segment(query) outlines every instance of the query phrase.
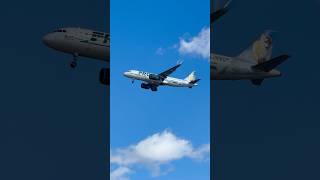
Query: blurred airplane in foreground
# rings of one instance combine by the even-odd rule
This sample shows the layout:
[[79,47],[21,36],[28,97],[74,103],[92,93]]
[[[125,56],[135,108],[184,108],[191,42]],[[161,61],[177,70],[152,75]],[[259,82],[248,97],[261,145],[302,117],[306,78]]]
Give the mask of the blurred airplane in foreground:
[[110,71],[109,66],[110,58],[110,37],[109,33],[99,32],[87,29],[77,28],[63,28],[55,30],[55,31],[44,36],[42,40],[47,46],[61,52],[67,53],[72,55],[74,57],[70,63],[70,67],[74,69],[77,65],[78,59],[80,57],[86,57],[104,61],[108,63],[108,68],[102,68],[100,71],[99,79],[102,84],[106,85],[110,85]]
[[259,39],[254,42],[249,48],[236,57],[229,57],[215,54],[211,53],[211,80],[250,80],[255,85],[261,85],[261,84],[265,78],[277,77],[281,75],[281,73],[275,69],[279,65],[288,59],[290,56],[285,54],[272,58],[272,41],[271,32],[267,31],[261,35]]
[[132,83],[136,80],[140,80],[144,82],[142,83],[141,84],[141,88],[146,89],[150,89],[153,91],[157,91],[158,86],[164,85],[168,86],[179,87],[186,87],[191,88],[195,86],[197,86],[197,82],[201,79],[196,79],[195,72],[194,70],[189,76],[188,76],[184,79],[179,79],[171,77],[168,76],[173,73],[177,68],[181,66],[182,63],[180,63],[175,66],[159,74],[150,73],[136,70],[130,70],[124,73],[124,76],[129,78],[132,79]]

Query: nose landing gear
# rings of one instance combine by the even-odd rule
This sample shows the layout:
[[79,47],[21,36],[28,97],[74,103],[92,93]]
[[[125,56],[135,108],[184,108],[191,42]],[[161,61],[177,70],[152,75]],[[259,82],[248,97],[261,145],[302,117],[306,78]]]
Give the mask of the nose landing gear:
[[73,58],[71,62],[70,61],[70,66],[73,70],[74,69],[77,67],[78,56],[79,57],[78,53],[74,53],[73,56]]

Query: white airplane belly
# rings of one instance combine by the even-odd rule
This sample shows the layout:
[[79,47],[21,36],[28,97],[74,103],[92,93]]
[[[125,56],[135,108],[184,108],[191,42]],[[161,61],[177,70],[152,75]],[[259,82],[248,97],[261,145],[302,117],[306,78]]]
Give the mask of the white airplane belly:
[[109,55],[110,55],[109,51],[109,47],[105,46],[106,45],[94,44],[85,42],[81,42],[81,43],[78,49],[78,54],[81,56],[98,59],[101,60],[105,61],[109,61],[110,60]]
[[185,83],[174,81],[165,81],[167,80],[163,81],[163,84],[168,86],[177,87],[188,87],[191,86],[187,83]]
[[242,80],[249,79],[247,80],[256,79],[263,79],[272,77],[276,77],[276,76],[271,74],[267,72],[249,73],[223,73],[211,72],[211,79],[214,80]]
[[85,41],[81,42],[78,40],[66,40],[58,46],[57,49],[64,52],[72,54],[76,53],[84,57],[92,58],[104,61],[108,61],[110,60],[109,55],[110,55],[109,51],[109,47],[108,47],[105,45],[95,44]]

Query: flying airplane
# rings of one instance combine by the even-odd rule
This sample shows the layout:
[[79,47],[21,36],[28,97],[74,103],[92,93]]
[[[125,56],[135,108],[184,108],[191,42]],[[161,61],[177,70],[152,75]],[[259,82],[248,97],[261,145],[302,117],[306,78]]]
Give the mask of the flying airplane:
[[230,5],[231,1],[228,1],[224,6],[223,8],[217,10],[210,14],[210,23],[211,25],[220,18],[228,12],[230,8]]
[[215,54],[211,53],[211,80],[250,80],[255,85],[261,85],[264,79],[268,78],[277,77],[281,76],[281,73],[277,70],[275,68],[282,63],[287,60],[290,56],[286,54],[271,58],[272,52],[272,40],[271,31],[267,31],[261,35],[251,46],[236,57],[229,57]]
[[[61,28],[54,31],[44,36],[42,40],[47,46],[58,51],[70,54],[73,56],[72,60],[70,63],[70,68],[76,68],[79,57],[86,57],[95,59],[107,62],[109,67],[110,57],[110,34],[108,33],[100,32],[87,29],[70,27],[68,28]],[[102,68],[99,75],[99,79],[102,84],[109,85],[110,83],[110,68]]]
[[186,87],[191,88],[195,86],[197,86],[197,82],[201,79],[196,79],[195,72],[194,70],[189,76],[188,76],[184,79],[179,79],[171,77],[168,76],[173,73],[177,68],[181,66],[182,63],[178,63],[177,65],[159,74],[144,72],[136,70],[130,70],[126,72],[124,72],[124,76],[131,79],[133,84],[134,80],[139,80],[143,81],[141,84],[141,88],[146,89],[150,89],[153,91],[157,91],[158,86],[163,85],[167,86],[180,87]]

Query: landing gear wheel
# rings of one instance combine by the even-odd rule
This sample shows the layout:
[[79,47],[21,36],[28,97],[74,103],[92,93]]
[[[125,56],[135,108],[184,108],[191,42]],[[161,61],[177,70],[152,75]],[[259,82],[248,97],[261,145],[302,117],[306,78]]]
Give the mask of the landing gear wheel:
[[152,92],[153,91],[157,91],[157,87],[151,87]]
[[73,55],[73,59],[70,63],[70,67],[73,69],[75,69],[76,68],[79,55],[76,53],[74,54]]
[[75,69],[77,65],[77,62],[76,61],[72,61],[70,64],[70,67],[73,69]]

